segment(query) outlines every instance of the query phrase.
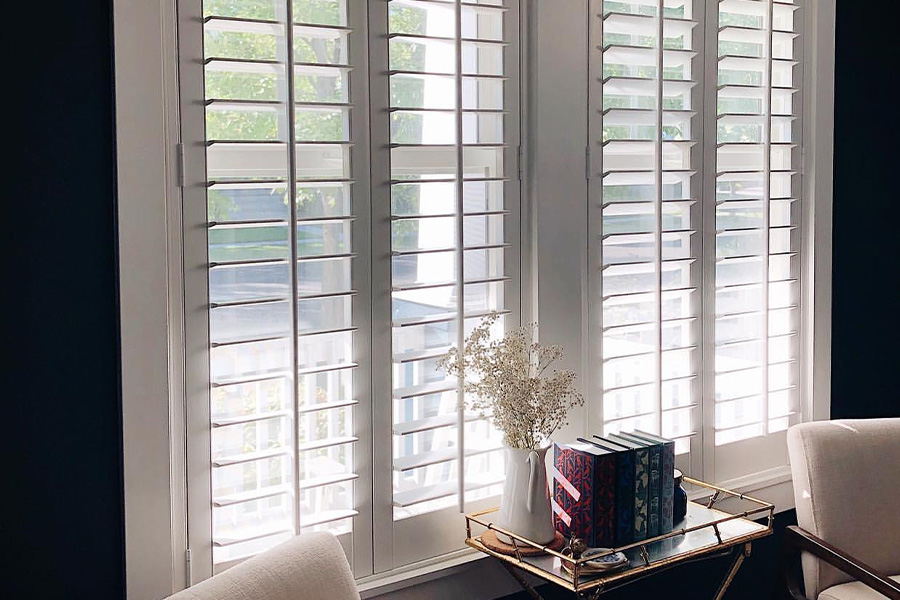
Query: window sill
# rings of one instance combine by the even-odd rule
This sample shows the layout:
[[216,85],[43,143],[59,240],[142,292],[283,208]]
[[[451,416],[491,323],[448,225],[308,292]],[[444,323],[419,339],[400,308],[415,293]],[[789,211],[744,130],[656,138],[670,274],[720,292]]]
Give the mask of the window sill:
[[361,578],[356,580],[358,590],[363,599],[373,598],[447,577],[468,570],[473,563],[489,556],[467,547],[451,553],[415,563],[386,572]]
[[[792,480],[790,467],[786,465],[718,483],[721,487],[754,497],[774,504],[776,513],[794,509],[794,500]],[[742,510],[739,506],[740,500],[732,498],[726,498],[719,501],[716,506],[729,510]],[[688,493],[691,500],[708,497],[709,493],[704,490]]]

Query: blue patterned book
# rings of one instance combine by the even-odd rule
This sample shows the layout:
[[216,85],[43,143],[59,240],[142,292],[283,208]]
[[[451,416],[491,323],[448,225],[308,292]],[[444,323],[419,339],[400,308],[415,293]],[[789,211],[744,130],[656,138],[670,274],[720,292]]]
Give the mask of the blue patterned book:
[[610,434],[608,439],[635,451],[635,474],[634,497],[635,514],[634,523],[634,542],[640,541],[648,538],[649,498],[649,448],[631,441],[616,434]]
[[616,493],[615,497],[616,509],[616,523],[615,546],[619,547],[630,544],[634,541],[634,490],[635,462],[634,451],[604,438],[595,435],[591,441],[605,448],[616,452]]
[[667,533],[674,529],[673,514],[674,493],[675,447],[675,442],[657,435],[636,430],[633,435],[656,443],[661,443],[663,447],[662,458],[661,499],[661,534]]
[[661,534],[661,510],[662,506],[661,489],[662,452],[663,448],[661,443],[655,443],[644,439],[631,433],[621,432],[620,435],[649,449],[649,464],[650,472],[648,498],[648,537],[655,537]]
[[580,438],[576,444],[555,444],[554,455],[554,477],[556,528],[567,537],[573,536],[581,538],[591,547],[608,547],[614,545],[615,531],[615,485],[616,453]]

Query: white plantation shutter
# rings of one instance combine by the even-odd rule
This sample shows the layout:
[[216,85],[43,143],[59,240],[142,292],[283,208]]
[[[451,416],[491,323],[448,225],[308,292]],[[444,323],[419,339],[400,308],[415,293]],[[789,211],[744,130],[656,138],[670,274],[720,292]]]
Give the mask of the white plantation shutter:
[[303,531],[326,530],[342,535],[347,548],[362,501],[355,496],[360,464],[357,419],[369,411],[357,405],[365,396],[364,375],[358,372],[359,343],[365,344],[368,334],[356,330],[365,312],[367,258],[358,256],[358,248],[367,246],[368,233],[353,222],[368,213],[366,160],[365,34],[350,27],[360,16],[347,14],[353,4],[344,0],[206,1],[203,10],[203,56],[207,229],[209,436],[212,562],[218,565],[251,555]]
[[657,0],[592,2],[590,96],[589,171],[592,296],[600,306],[592,306],[592,363],[603,365],[592,384],[602,395],[591,408],[605,432],[640,429],[675,438],[683,469],[720,481],[787,464],[782,432],[798,418],[800,325],[799,208],[798,30],[795,3],[766,0]]
[[589,142],[590,236],[594,298],[594,355],[603,367],[597,373],[600,395],[589,409],[602,417],[603,433],[640,429],[675,439],[679,455],[692,450],[692,434],[696,431],[700,388],[699,369],[700,324],[699,320],[700,184],[698,172],[702,126],[698,109],[702,93],[702,57],[698,57],[698,44],[702,49],[702,27],[698,27],[694,2],[683,0],[596,1],[592,4]]
[[772,451],[782,444],[763,446],[766,435],[782,432],[799,418],[799,336],[800,332],[799,217],[800,212],[798,88],[801,80],[795,47],[799,47],[797,5],[789,1],[722,0],[718,6],[718,41],[715,212],[715,436],[717,473],[725,477],[741,475],[739,454],[752,449],[763,469],[783,464],[783,452]]
[[390,265],[374,277],[390,299],[390,334],[382,339],[391,348],[390,359],[376,368],[390,373],[389,399],[378,410],[390,414],[390,527],[395,540],[418,539],[413,546],[395,544],[394,566],[442,553],[457,546],[458,511],[495,503],[503,480],[502,437],[485,418],[463,409],[464,397],[459,381],[436,368],[439,360],[451,346],[462,346],[465,336],[492,310],[503,314],[495,332],[518,322],[517,230],[518,224],[517,142],[518,138],[517,32],[518,22],[517,2],[498,0],[475,2],[420,0],[389,0],[384,24],[387,49],[382,67],[388,78],[372,89],[373,127],[382,127],[387,144],[373,146],[373,181],[389,190],[390,203],[383,214],[391,229],[375,239],[389,238]]
[[[190,361],[186,372],[192,555],[198,577],[217,571],[305,530],[328,530],[338,535],[358,577],[459,548],[460,511],[496,504],[503,478],[501,438],[484,416],[464,412],[461,385],[436,369],[438,360],[492,310],[502,314],[495,333],[519,322],[518,223],[518,1],[354,0],[209,0],[183,4],[179,40],[186,177],[184,192],[186,336]],[[373,553],[373,539],[394,551]],[[424,537],[428,542],[415,546],[402,541]]]

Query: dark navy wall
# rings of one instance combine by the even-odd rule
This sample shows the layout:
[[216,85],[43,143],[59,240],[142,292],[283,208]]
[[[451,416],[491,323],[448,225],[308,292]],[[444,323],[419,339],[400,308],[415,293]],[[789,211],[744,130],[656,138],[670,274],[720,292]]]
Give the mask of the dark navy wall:
[[0,597],[7,599],[122,598],[124,569],[116,298],[113,103],[110,0],[15,2],[4,8],[4,38],[7,55],[2,74],[4,163],[2,212],[3,268],[0,289],[3,305],[2,411],[0,435],[4,447],[2,489],[5,508],[0,519]]
[[832,417],[837,418],[862,418],[900,416],[900,273],[900,148],[895,138],[900,129],[900,113],[897,92],[897,49],[889,44],[897,37],[900,9],[893,0],[879,0],[862,5],[848,0],[837,0],[835,132],[832,381]]
[[[4,358],[1,367],[4,408],[0,429],[4,451],[4,498],[13,498],[0,523],[0,546],[3,550],[0,598],[122,598],[124,565],[122,525],[115,249],[115,209],[110,7],[108,0],[56,1],[7,6],[8,39],[15,52],[5,66],[3,97],[13,105],[5,110],[3,137],[13,163],[4,173],[2,281]],[[898,168],[895,52],[891,45],[900,11],[892,0],[872,0],[864,10],[850,0],[838,0],[834,244],[833,417],[900,416],[896,377],[900,369],[898,258],[900,207],[897,179]],[[667,592],[676,598],[706,597],[724,566],[707,565],[654,578],[640,585],[641,596]],[[758,543],[728,597],[756,597],[770,588],[778,538]],[[779,515],[779,526],[792,522],[793,513]]]

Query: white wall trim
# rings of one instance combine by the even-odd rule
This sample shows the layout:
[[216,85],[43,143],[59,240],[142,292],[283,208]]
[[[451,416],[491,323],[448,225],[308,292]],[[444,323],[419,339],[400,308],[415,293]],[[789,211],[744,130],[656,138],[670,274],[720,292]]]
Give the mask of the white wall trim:
[[[531,209],[532,245],[532,267],[538,272],[533,280],[535,287],[532,303],[532,318],[539,323],[539,335],[541,343],[560,344],[566,354],[557,368],[572,370],[579,374],[576,384],[586,396],[590,393],[588,374],[594,372],[586,348],[589,299],[588,280],[588,225],[586,153],[587,138],[588,1],[549,2],[530,0],[527,10],[530,19],[527,75],[528,141],[530,170],[524,196]],[[559,440],[573,440],[590,432],[588,406],[573,408],[568,415],[569,426],[557,432],[554,437]]]
[[181,316],[180,285],[171,285],[180,280],[180,196],[177,192],[178,167],[174,152],[177,139],[177,122],[174,1],[143,2],[136,0],[116,0],[113,6],[116,100],[116,126],[123,435],[126,569],[127,597],[133,599],[160,598],[181,587],[185,577],[184,553],[186,534],[183,475],[183,424],[179,407],[181,390]]
[[803,269],[811,275],[803,295],[803,300],[813,308],[806,312],[806,354],[804,362],[812,367],[803,376],[809,399],[803,415],[805,421],[831,419],[831,342],[832,320],[832,268],[834,109],[835,15],[836,0],[809,0],[805,5],[807,39],[805,43],[804,90],[803,173],[806,198],[803,227],[809,233],[804,240],[806,259]]
[[[490,600],[519,592],[521,588],[499,563],[488,556],[471,548],[466,549],[384,573],[356,580],[361,597],[365,600],[387,598],[394,600],[418,600],[424,598],[431,600],[465,598],[469,600]],[[529,576],[529,581],[535,586],[546,582],[542,580]]]
[[448,575],[466,570],[466,565],[488,556],[471,548],[466,548],[443,556],[412,564],[383,573],[361,578],[356,580],[357,587],[363,599],[373,598],[438,579]]
[[[775,468],[722,482],[717,485],[732,491],[750,496],[774,504],[776,513],[787,511],[795,508],[791,471],[788,465]],[[716,507],[729,511],[740,511],[749,509],[748,502],[733,498],[725,498],[716,503]],[[709,491],[701,488],[689,492],[689,499],[696,501],[700,498],[706,498],[710,496]]]

